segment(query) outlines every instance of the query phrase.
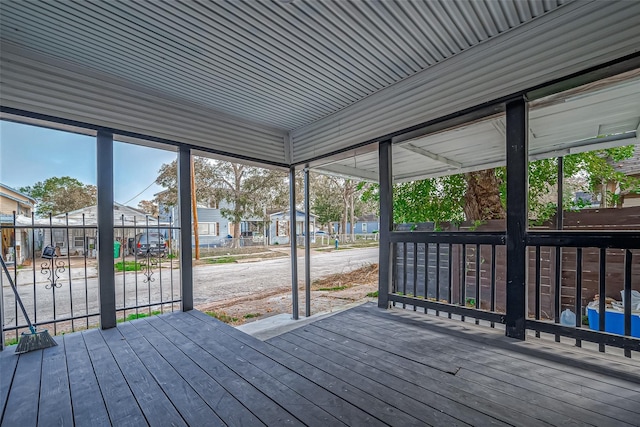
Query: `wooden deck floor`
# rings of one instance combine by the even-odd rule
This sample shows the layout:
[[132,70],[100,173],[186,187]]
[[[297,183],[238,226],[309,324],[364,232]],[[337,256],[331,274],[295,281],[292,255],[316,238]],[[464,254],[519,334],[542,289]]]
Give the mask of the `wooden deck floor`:
[[400,310],[383,311],[366,304],[262,342],[198,312],[175,313],[129,322],[107,331],[93,330],[58,337],[59,346],[18,356],[9,348],[0,353],[0,401],[3,426],[191,425],[196,426],[221,425],[309,425],[318,426],[341,425],[365,426],[386,425],[509,425],[520,426],[551,425],[640,426],[640,365],[636,359],[630,360],[531,342],[520,343],[505,338],[498,332]]

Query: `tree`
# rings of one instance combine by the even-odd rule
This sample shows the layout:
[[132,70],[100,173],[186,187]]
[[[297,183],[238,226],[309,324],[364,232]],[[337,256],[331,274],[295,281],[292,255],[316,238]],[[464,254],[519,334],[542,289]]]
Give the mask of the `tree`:
[[[477,172],[433,178],[407,183],[394,184],[394,222],[399,223],[432,221],[437,223],[445,221],[480,220],[501,219],[505,217],[506,195],[506,169],[503,167]],[[635,146],[627,146],[575,154],[564,157],[564,172],[565,180],[576,180],[581,177],[587,184],[587,188],[594,193],[600,193],[605,206],[617,206],[619,202],[619,192],[610,191],[615,188],[623,191],[640,192],[640,179],[626,176],[615,169],[616,162],[632,157]],[[543,222],[554,216],[557,209],[555,197],[550,200],[549,196],[557,187],[557,158],[550,158],[529,163],[528,201],[529,205],[529,218],[538,222]],[[364,199],[378,202],[378,184],[367,184],[363,194]],[[563,205],[566,210],[580,207],[579,202],[573,201],[572,193],[563,195]]]
[[153,201],[145,200],[143,200],[138,203],[138,209],[139,209],[147,214],[151,216],[156,217],[159,215],[159,211],[157,203]]
[[280,171],[253,167],[245,165],[223,161],[212,161],[216,178],[216,185],[213,189],[214,196],[218,200],[228,202],[228,207],[221,208],[221,214],[232,222],[234,227],[232,237],[240,237],[240,224],[242,220],[251,217],[260,217],[264,219],[266,208],[283,192],[282,188],[286,178],[286,174]]
[[[281,171],[260,168],[224,161],[195,157],[194,162],[196,195],[197,205],[218,206],[221,201],[227,201],[229,206],[222,206],[220,210],[222,215],[233,223],[233,229],[231,233],[233,237],[240,237],[240,222],[249,217],[257,217],[264,218],[266,208],[282,202],[287,174]],[[168,189],[157,196],[157,201],[168,206],[177,205],[177,163],[176,161],[161,166],[156,183]]]
[[[199,204],[209,206],[216,203],[214,191],[214,188],[217,183],[217,177],[213,166],[208,159],[200,157],[194,157],[194,163],[196,186],[196,199]],[[175,159],[173,162],[162,165],[158,173],[156,183],[167,190],[157,195],[155,201],[165,206],[177,206],[178,202],[178,188],[177,183],[178,177],[177,162]]]
[[[366,201],[360,196],[364,188],[364,183],[339,177],[323,175],[312,175],[311,194],[312,201],[311,205],[314,212],[317,216],[318,223],[329,226],[331,222],[340,222],[338,234],[346,234],[346,223],[355,224],[355,218],[364,213],[376,212],[376,208],[373,204]],[[351,234],[355,234],[355,228],[352,226]]]
[[324,175],[312,174],[310,193],[312,201],[311,208],[317,217],[317,222],[322,225],[328,228],[332,222],[337,222],[341,220],[342,209],[341,200],[339,196],[339,186],[336,178]]
[[84,184],[75,178],[65,176],[63,177],[52,177],[36,183],[32,186],[22,187],[18,190],[32,197],[36,200],[36,216],[56,215],[67,212],[94,205],[97,203],[97,186]]

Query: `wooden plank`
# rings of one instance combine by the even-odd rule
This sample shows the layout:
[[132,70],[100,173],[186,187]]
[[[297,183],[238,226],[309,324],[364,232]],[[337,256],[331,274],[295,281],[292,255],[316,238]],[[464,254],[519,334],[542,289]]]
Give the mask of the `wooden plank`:
[[[216,382],[230,393],[249,411],[266,425],[301,425],[301,423],[285,410],[264,395],[236,373],[201,348],[184,334],[166,326],[161,323],[157,328],[150,324],[148,320],[144,319],[134,323],[135,327],[145,336],[158,351],[162,352],[159,346],[178,348],[186,357],[189,362],[188,369],[202,374],[212,382]],[[180,368],[176,365],[177,361],[171,360],[174,367],[180,372]],[[206,388],[203,393],[207,393]],[[188,381],[193,384],[192,380]]]
[[189,334],[200,343],[201,348],[227,366],[269,398],[285,409],[302,422],[308,425],[345,425],[329,413],[293,390],[281,381],[279,377],[261,369],[247,360],[246,351],[237,348],[233,349],[231,339],[218,331],[219,325],[226,326],[212,319],[207,323],[189,316],[165,316],[161,319],[180,333]]
[[[374,394],[376,389],[381,389],[382,393],[377,395],[385,401],[394,404],[400,409],[410,413],[421,420],[431,425],[509,425],[485,414],[472,409],[437,393],[409,382],[403,377],[390,375],[383,371],[361,363],[333,352],[330,348],[325,351],[312,343],[305,343],[290,333],[279,337],[272,338],[269,342],[279,348],[328,372],[334,372],[346,380],[355,384],[360,388],[364,387]],[[529,425],[535,425],[535,420],[529,419]],[[352,374],[344,376],[347,372]]]
[[183,426],[187,425],[174,406],[164,393],[153,377],[145,367],[116,327],[106,330],[100,331],[128,385],[145,417],[147,422],[151,425],[160,425]]
[[15,354],[15,346],[11,346],[0,352],[0,407],[0,424],[2,421],[5,407],[6,407],[7,400],[10,388],[13,381],[16,368],[19,356]]
[[[389,320],[400,318],[406,321],[402,329],[410,329],[425,336],[436,336],[438,345],[447,342],[454,343],[454,347],[463,346],[454,356],[468,357],[476,352],[479,344],[491,343],[492,357],[508,356],[504,363],[508,366],[513,366],[516,373],[525,371],[534,373],[537,378],[554,380],[561,378],[566,382],[554,385],[568,392],[572,392],[574,384],[586,393],[591,390],[608,404],[630,410],[640,408],[635,402],[640,402],[640,395],[637,391],[638,387],[634,384],[640,376],[640,370],[637,364],[630,361],[584,350],[563,348],[551,343],[546,345],[552,347],[550,351],[544,351],[537,344],[511,341],[485,328],[477,329],[462,323],[452,323],[446,320],[426,317],[417,317],[404,311],[397,315],[372,311],[370,316],[349,317],[355,322],[374,318],[392,316]],[[399,328],[394,320],[390,324],[382,323],[382,327],[394,332]],[[466,339],[461,341],[451,336],[457,329]],[[443,327],[448,334],[435,334],[434,330]],[[460,328],[473,329],[473,334],[460,332]],[[611,372],[622,378],[612,377]],[[564,356],[569,352],[571,357]],[[345,315],[352,316],[353,312]],[[592,372],[597,368],[599,372]]]
[[[402,393],[409,392],[414,399],[423,399],[428,404],[473,425],[492,423],[497,426],[503,422],[513,425],[525,423],[529,425],[541,424],[540,420],[553,425],[566,425],[567,420],[553,412],[541,411],[529,405],[522,405],[520,400],[507,394],[492,391],[461,379],[454,375],[447,374],[428,368],[421,364],[384,352],[363,344],[351,341],[339,343],[331,338],[335,335],[311,325],[281,335],[279,338],[306,349],[324,358],[368,376]],[[395,386],[394,379],[403,379]]]
[[[450,340],[476,349],[478,344],[484,345],[488,344],[498,354],[508,354],[510,358],[524,360],[535,364],[554,369],[551,375],[555,376],[571,368],[577,358],[582,361],[589,360],[593,362],[590,366],[580,366],[577,370],[573,367],[581,385],[584,378],[591,379],[595,375],[604,375],[600,380],[623,388],[628,387],[629,381],[640,382],[640,366],[632,360],[548,342],[542,347],[532,341],[514,341],[506,338],[496,330],[471,325],[460,322],[451,322],[446,319],[429,316],[417,316],[407,311],[383,312],[376,310],[370,312],[371,316],[358,316],[355,321],[363,321],[369,324],[376,324],[378,316],[390,321],[385,323],[380,325],[389,330],[394,330],[398,327],[397,321],[403,322],[402,329],[411,329],[427,336],[436,334],[441,340]],[[464,337],[463,341],[457,340],[455,336]],[[353,316],[355,312],[343,314]]]
[[[271,371],[278,376],[279,380],[284,382],[301,394],[310,398],[313,402],[329,411],[335,416],[349,425],[377,425],[383,423],[362,410],[338,397],[330,391],[319,386],[288,367],[287,363],[292,357],[284,352],[234,328],[221,324],[220,331],[233,338],[238,343],[230,342],[236,348],[255,350],[255,355],[263,355],[268,358],[256,357],[245,349],[244,354],[255,364],[265,370]],[[190,314],[206,322],[211,322],[211,317],[194,310]],[[275,364],[271,363],[270,358],[280,363]]]
[[43,356],[41,382],[39,398],[40,402],[39,407],[38,426],[64,426],[73,425],[73,415],[67,365],[65,353],[65,341],[60,337],[53,337],[59,345],[43,350]]
[[123,425],[141,425],[146,424],[145,418],[131,391],[110,350],[104,341],[99,330],[95,329],[86,331],[82,333],[104,401],[106,407],[112,424]]
[[75,426],[83,427],[102,426],[109,426],[111,425],[98,383],[81,333],[75,333],[64,336],[65,352],[67,365],[74,368],[68,369],[68,373]]
[[37,397],[40,390],[40,377],[43,351],[39,350],[26,353],[20,355],[16,367],[14,380],[10,389],[4,414],[2,421],[2,426],[13,426],[28,427],[37,425],[38,409],[39,401]]
[[[605,384],[615,385],[623,390],[628,389],[630,381],[640,381],[640,368],[631,361],[607,355],[551,343],[545,343],[550,350],[541,347],[536,343],[510,340],[490,329],[475,327],[468,324],[430,317],[417,318],[408,312],[393,313],[389,324],[383,323],[381,327],[394,331],[399,327],[395,318],[405,322],[401,329],[420,333],[425,336],[437,337],[439,343],[450,342],[467,347],[458,355],[467,357],[467,351],[477,349],[478,345],[489,346],[496,355],[508,355],[510,364],[524,361],[533,365],[529,369],[543,368],[548,370],[548,375],[554,377],[568,370],[572,371],[578,385],[583,385],[584,380],[597,378]],[[380,316],[386,318],[384,313],[373,313],[368,317],[353,318],[355,322],[363,321],[368,325],[372,325],[370,317],[376,318]],[[579,363],[589,361],[589,365]],[[457,337],[465,338],[460,341]]]
[[[559,390],[562,382],[552,377],[541,379],[532,374],[532,366],[524,361],[520,367],[510,367],[511,358],[485,349],[480,349],[476,346],[452,348],[456,346],[451,343],[446,344],[442,342],[445,338],[429,340],[424,340],[422,345],[417,345],[415,341],[415,332],[400,328],[393,329],[394,342],[402,349],[401,354],[407,357],[419,357],[427,351],[435,358],[453,359],[460,365],[481,375],[500,379],[505,383],[511,384],[520,388],[520,394],[524,388],[538,395],[550,405],[556,405],[556,401],[565,402],[567,407],[563,412],[585,422],[600,419],[604,423],[613,418],[633,425],[638,415],[626,409],[613,407],[600,401],[586,398],[576,394],[574,390],[565,391]],[[366,340],[374,345],[379,338],[360,326],[355,318],[350,318],[345,322],[327,324],[336,320],[326,319],[321,322],[317,322],[318,326],[327,327],[331,330],[338,331],[346,329],[352,331],[345,333],[354,335],[359,334],[363,337],[358,340]],[[603,399],[607,398],[606,394],[599,394]],[[569,408],[580,408],[579,412]],[[588,388],[588,383],[583,386]],[[493,367],[498,365],[499,369]]]
[[260,421],[243,407],[236,399],[203,371],[196,364],[153,328],[143,336],[135,325],[141,326],[141,322],[127,322],[118,327],[147,368],[152,374],[189,425],[243,425],[260,425]]
[[[536,405],[523,405],[521,398],[483,386],[437,370],[426,368],[423,364],[401,356],[395,355],[346,338],[340,335],[310,325],[289,333],[295,335],[307,337],[313,342],[325,345],[331,351],[344,354],[366,366],[371,366],[392,374],[425,388],[429,388],[462,404],[467,405],[480,412],[489,414],[509,423],[515,416],[520,422],[516,421],[515,426],[523,420],[531,418],[541,420],[548,424],[561,426],[575,424],[575,420],[562,414],[548,409],[542,412]],[[500,407],[506,408],[506,412],[501,412]]]
[[[417,419],[382,400],[356,387],[352,384],[336,376],[327,373],[306,362],[290,356],[280,350],[282,357],[278,356],[277,360],[293,371],[349,402],[372,416],[385,423],[393,425],[412,425],[420,422]],[[238,334],[240,340],[241,333],[230,328],[224,330],[231,334]],[[249,336],[246,341],[254,341]]]
[[[347,402],[292,370],[285,366],[291,357],[285,353],[252,337],[225,325],[221,325],[217,331],[226,335],[225,346],[234,351],[243,355],[247,360],[261,369],[268,372],[277,377],[279,381],[287,385],[298,393],[333,415],[337,419],[351,426],[365,425],[370,426],[383,424],[366,412]],[[211,322],[210,316],[201,315],[200,319],[207,323]],[[194,311],[189,313],[198,318],[198,312]]]

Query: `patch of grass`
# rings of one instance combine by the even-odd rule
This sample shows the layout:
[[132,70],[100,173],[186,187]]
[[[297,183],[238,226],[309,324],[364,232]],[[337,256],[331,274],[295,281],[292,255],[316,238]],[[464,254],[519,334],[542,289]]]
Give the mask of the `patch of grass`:
[[378,298],[378,291],[374,291],[376,292],[367,293],[366,296],[372,298]]
[[208,259],[205,261],[210,264],[218,264],[231,263],[235,263],[236,261],[236,257],[230,256],[223,256],[223,257]]
[[204,312],[208,315],[213,317],[225,323],[234,323],[238,321],[238,318],[230,316],[223,312],[208,311]]
[[134,261],[121,261],[114,264],[114,266],[115,270],[119,272],[126,271],[138,271],[142,270],[143,266],[139,263]]
[[20,339],[11,338],[13,339],[6,339],[5,342],[5,346],[9,346],[18,344],[19,340]]
[[243,316],[244,319],[258,318],[257,317],[261,316],[261,313],[248,313]]
[[316,290],[321,291],[338,291],[342,290],[347,289],[347,286],[336,286],[334,287],[323,288],[319,288]]
[[150,314],[145,312],[135,313],[129,314],[126,318],[122,319],[117,319],[117,323],[121,323],[127,321],[135,320],[136,319],[145,318],[150,316],[157,315],[161,314],[161,311],[152,311]]

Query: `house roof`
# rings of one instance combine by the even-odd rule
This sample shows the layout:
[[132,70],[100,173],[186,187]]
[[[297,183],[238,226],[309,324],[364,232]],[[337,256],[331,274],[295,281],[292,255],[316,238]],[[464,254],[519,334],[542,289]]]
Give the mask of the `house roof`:
[[0,189],[4,189],[7,190],[27,199],[27,201],[21,200],[20,200],[14,197],[3,192],[1,194],[5,197],[24,203],[29,203],[33,206],[36,202],[36,199],[17,190],[11,187],[4,184],[0,183]]
[[[279,215],[287,215],[289,214],[289,210],[285,210],[283,211],[279,211],[271,213],[269,213],[269,217],[271,217]],[[296,215],[305,215],[305,211],[301,210],[296,210]],[[311,218],[315,218],[318,216],[312,213],[309,213],[309,215]]]
[[356,221],[359,222],[377,222],[379,221],[379,217],[375,214],[366,214],[356,218]]
[[[120,225],[123,223],[126,225],[132,225],[135,220],[136,225],[143,227],[147,224],[158,225],[158,221],[156,217],[151,216],[140,210],[114,201],[114,221],[115,225]],[[92,205],[66,213],[62,213],[53,217],[57,219],[63,219],[67,217],[76,220],[81,219],[83,215],[87,223],[95,223],[97,216],[97,205]]]
[[[109,128],[121,139],[143,136],[157,142],[179,142],[208,152],[282,166],[303,165],[329,155],[334,163],[313,163],[327,172],[376,180],[376,172],[366,164],[377,141],[396,133],[498,99],[637,53],[640,42],[640,2],[543,0],[501,1],[326,1],[299,0],[268,2],[239,1],[101,2],[32,2],[5,0],[0,3],[0,68],[2,75],[0,101],[4,118],[23,120],[26,113],[39,124],[51,117],[62,119],[61,127]],[[438,141],[406,142],[403,156],[422,160],[425,176],[493,165],[499,157],[492,128],[500,135],[500,118],[482,124],[486,138],[461,141],[447,157],[438,153]],[[401,156],[394,166],[399,180],[417,177],[412,162]],[[583,140],[573,140],[553,146],[558,150]]]
[[616,170],[627,175],[640,175],[640,144],[635,146],[634,154],[631,158],[623,160],[615,165]]

